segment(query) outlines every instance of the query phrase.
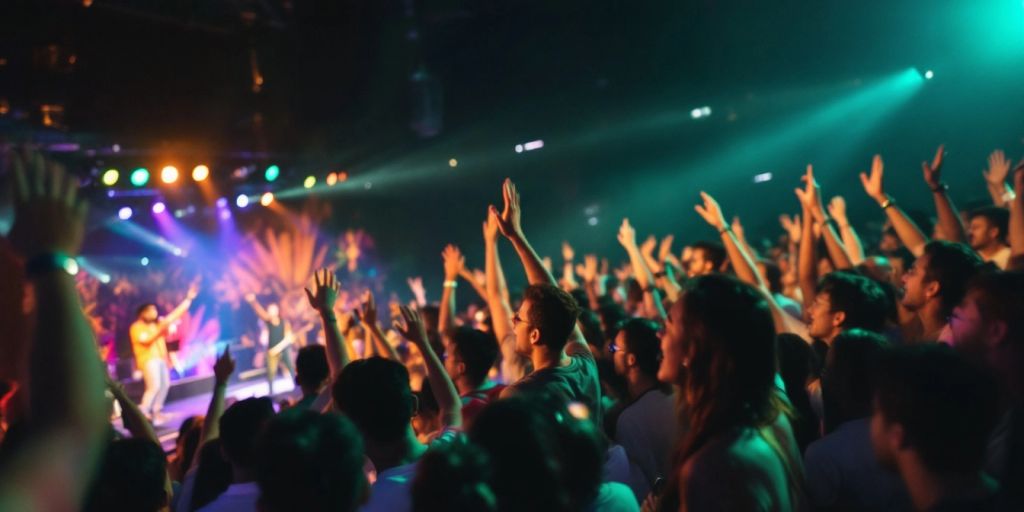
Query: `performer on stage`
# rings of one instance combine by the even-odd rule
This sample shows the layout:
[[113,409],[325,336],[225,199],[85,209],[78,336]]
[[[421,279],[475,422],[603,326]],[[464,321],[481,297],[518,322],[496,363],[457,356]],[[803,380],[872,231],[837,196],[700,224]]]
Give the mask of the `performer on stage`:
[[187,312],[198,292],[198,285],[194,282],[189,288],[185,300],[165,317],[159,318],[156,304],[151,303],[142,305],[137,311],[137,319],[131,326],[129,332],[137,368],[143,372],[145,388],[140,408],[153,423],[163,423],[163,418],[160,414],[170,386],[170,381],[168,352],[165,339],[169,326],[178,320]]
[[294,378],[295,372],[293,360],[294,356],[294,341],[296,336],[290,324],[280,316],[280,306],[276,303],[270,303],[265,310],[257,300],[255,294],[249,294],[245,295],[245,300],[249,303],[259,318],[266,324],[267,334],[267,346],[265,362],[269,387],[269,394],[273,395],[273,383],[277,373],[278,364],[282,364],[289,378]]

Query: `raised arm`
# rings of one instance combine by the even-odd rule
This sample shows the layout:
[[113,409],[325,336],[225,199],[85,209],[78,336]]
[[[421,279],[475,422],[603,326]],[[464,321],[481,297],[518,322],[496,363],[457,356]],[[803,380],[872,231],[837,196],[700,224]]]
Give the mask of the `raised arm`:
[[489,210],[487,218],[483,224],[483,231],[485,247],[485,266],[487,301],[491,316],[496,338],[500,343],[512,333],[513,329],[511,308],[507,286],[497,247],[497,241],[499,232],[497,215]]
[[334,310],[334,305],[337,299],[340,287],[333,272],[327,269],[322,269],[314,273],[315,291],[311,292],[307,287],[305,290],[310,306],[320,314],[325,335],[325,346],[332,380],[351,360],[338,325],[338,320]]
[[847,269],[853,266],[848,253],[842,242],[839,234],[836,230],[833,221],[827,214],[824,207],[819,186],[814,176],[812,166],[808,165],[803,180],[805,184],[804,189],[796,189],[796,193],[806,211],[813,215],[815,221],[818,225],[821,233],[824,238],[829,255],[837,269]]
[[862,242],[855,230],[850,223],[847,215],[845,199],[841,196],[834,196],[828,205],[828,211],[831,216],[838,224],[843,244],[847,250],[847,254],[852,265],[859,265],[865,261],[865,254]]
[[570,291],[579,287],[579,284],[576,280],[574,269],[574,262],[575,252],[571,245],[566,240],[562,244],[563,268],[561,282],[563,289]]
[[815,235],[813,214],[809,211],[807,206],[801,200],[802,210],[801,236],[799,245],[797,271],[797,279],[803,300],[803,310],[807,311],[813,302],[816,293],[817,279],[817,244],[818,240]]
[[198,292],[198,284],[193,282],[189,287],[184,300],[173,310],[167,315],[159,321],[159,327],[161,331],[165,330],[172,324],[180,319],[189,309]]
[[584,263],[577,266],[577,272],[583,281],[584,290],[586,291],[590,309],[596,311],[600,308],[599,300],[606,292],[604,283],[606,276],[599,273],[598,260],[597,256],[592,254],[584,255]]
[[[667,317],[661,303],[659,290],[654,286],[653,275],[636,243],[636,234],[628,219],[624,219],[617,235],[618,240],[628,254],[636,279],[644,294],[643,299],[647,317],[664,321]],[[657,241],[652,237],[647,243],[651,240]]]
[[1008,239],[1011,249],[1011,255],[1009,268],[1016,270],[1021,270],[1024,265],[1024,161],[1017,164],[1014,174],[1015,197],[1010,203],[1010,215],[1008,233]]
[[880,155],[874,155],[870,175],[861,171],[859,176],[866,193],[871,198],[884,210],[902,243],[915,257],[919,257],[923,254],[928,238],[912,220],[905,214],[892,197],[885,193],[883,180],[884,174],[884,165]]
[[414,296],[416,304],[420,307],[427,306],[426,291],[423,284],[422,277],[416,276],[418,277],[411,277],[407,278],[407,282]]
[[10,238],[15,249],[25,258],[28,277],[34,289],[36,317],[29,353],[28,383],[31,429],[23,451],[0,471],[0,510],[71,510],[80,508],[86,491],[96,470],[108,423],[105,412],[104,380],[92,330],[83,314],[74,279],[67,270],[76,268],[73,258],[78,255],[84,237],[87,206],[78,196],[78,179],[66,174],[59,165],[47,162],[37,153],[26,154],[24,159],[12,153],[15,213]]
[[359,317],[377,349],[377,353],[394,361],[399,361],[399,357],[396,350],[388,342],[378,322],[378,312],[373,293],[368,289],[364,294],[361,309],[357,309]]
[[483,270],[477,269],[470,269],[463,267],[459,275],[471,285],[480,298],[486,301],[487,299],[486,282],[486,276]]
[[423,355],[427,370],[427,377],[439,407],[442,420],[445,427],[461,427],[462,421],[461,404],[457,389],[440,360],[429,343],[423,322],[418,312],[402,305],[401,311],[405,326],[396,319],[394,326],[405,338],[416,345]]
[[987,187],[995,205],[1001,207],[1006,207],[1015,197],[1019,197],[1020,193],[1013,191],[1015,190],[1005,183],[1011,167],[1011,161],[1007,160],[1003,151],[996,149],[988,156],[988,168],[983,173]]
[[231,356],[229,347],[225,347],[223,353],[219,356],[214,365],[214,374],[215,378],[213,391],[203,424],[200,433],[200,439],[196,446],[196,451],[192,459],[192,468],[197,467],[199,463],[199,453],[202,447],[209,441],[219,438],[219,422],[225,408],[226,390],[231,375],[235,369],[235,362]]
[[268,323],[271,321],[271,317],[267,311],[261,306],[258,301],[255,294],[249,293],[244,296],[244,300],[251,306],[257,316],[263,321]]
[[457,279],[465,264],[465,260],[458,247],[448,244],[442,253],[445,279],[443,286],[443,291],[439,314],[438,330],[441,334],[446,334],[455,327],[456,295]]
[[[489,207],[491,214],[496,217],[499,231],[511,242],[519,257],[526,273],[530,284],[547,284],[558,286],[557,282],[543,264],[541,260],[524,235],[521,223],[521,217],[520,196],[515,186],[510,179],[506,179],[503,185],[504,208],[500,215],[493,205]],[[575,342],[585,348],[588,346],[577,323],[569,339],[570,342]]]
[[947,241],[963,243],[966,239],[966,230],[960,217],[948,193],[948,186],[941,179],[941,173],[944,155],[944,146],[940,145],[931,163],[922,162],[922,169],[924,180],[932,192],[937,212],[938,222],[942,236]]

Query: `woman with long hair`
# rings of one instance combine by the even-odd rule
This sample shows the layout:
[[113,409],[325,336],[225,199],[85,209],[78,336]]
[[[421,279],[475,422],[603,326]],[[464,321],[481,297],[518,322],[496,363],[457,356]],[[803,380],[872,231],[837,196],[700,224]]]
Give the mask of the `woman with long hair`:
[[730,276],[708,275],[689,281],[681,297],[671,308],[662,342],[663,358],[658,375],[661,381],[678,385],[687,422],[673,457],[672,473],[656,507],[661,510],[709,510],[784,511],[805,509],[802,487],[803,469],[799,453],[788,418],[789,406],[777,382],[775,330],[767,301],[758,290]]

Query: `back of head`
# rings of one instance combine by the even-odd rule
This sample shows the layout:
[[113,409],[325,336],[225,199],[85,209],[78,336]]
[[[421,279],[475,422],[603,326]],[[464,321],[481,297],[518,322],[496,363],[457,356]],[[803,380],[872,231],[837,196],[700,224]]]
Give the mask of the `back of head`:
[[329,369],[325,347],[322,345],[316,344],[303,347],[298,351],[295,362],[296,370],[296,382],[301,386],[311,388],[315,388],[321,385],[329,376]]
[[430,450],[418,461],[416,475],[412,485],[413,512],[429,512],[442,510],[452,512],[492,512],[497,510],[497,500],[488,483],[491,469],[487,455],[482,449],[466,442],[458,441]]
[[763,258],[759,262],[764,267],[764,276],[770,291],[774,294],[782,293],[783,289],[782,278],[782,273],[778,264],[774,260]]
[[535,511],[564,510],[569,500],[561,483],[559,461],[552,455],[557,453],[558,448],[555,433],[541,411],[532,403],[533,396],[523,395],[497,401],[484,408],[476,418],[469,432],[470,440],[486,452],[491,462],[493,473],[489,483],[497,498],[500,511],[524,510]]
[[354,361],[345,367],[337,378],[332,389],[334,403],[338,410],[348,416],[355,424],[366,440],[387,443],[398,441],[407,433],[413,413],[414,402],[407,369],[400,363],[379,357],[372,357]]
[[974,250],[963,244],[937,240],[928,243],[925,247],[924,254],[927,258],[927,267],[925,271],[925,280],[930,281],[936,281],[940,284],[939,295],[941,300],[943,316],[947,317],[951,314],[954,307],[962,300],[969,282],[981,269],[983,262]]
[[975,299],[983,323],[988,326],[1001,321],[1005,326],[1005,332],[1002,337],[1005,342],[1013,346],[1020,356],[1024,345],[1024,271],[1011,271],[1009,272],[988,272],[977,275],[969,285],[969,291]]
[[979,368],[967,363],[953,351],[944,345],[931,344],[890,350],[880,362],[876,390],[877,413],[881,414],[885,422],[902,424],[903,445],[915,451],[924,466],[931,471],[950,475],[975,473],[980,470],[984,459],[988,439],[997,419],[997,393],[995,384],[987,374]]
[[601,305],[597,311],[602,324],[605,328],[605,340],[614,339],[617,332],[617,327],[621,321],[629,318],[624,309],[620,304],[613,302],[608,302]]
[[204,418],[203,416],[191,416],[181,423],[179,430],[177,443],[180,448],[177,455],[181,457],[179,464],[181,474],[177,477],[183,477],[185,472],[191,467],[193,458],[197,450],[200,439]]
[[465,366],[465,374],[474,386],[478,386],[485,381],[490,370],[494,365],[499,354],[498,346],[495,342],[493,337],[482,331],[466,326],[454,328],[450,336],[450,350],[456,352]]
[[773,320],[765,298],[754,288],[730,276],[713,274],[689,281],[681,299],[683,314],[683,349],[688,361],[684,391],[692,425],[685,451],[690,455],[712,436],[731,427],[760,425],[774,422],[778,413],[774,381],[776,367],[775,330]]
[[583,335],[588,345],[590,345],[595,353],[599,353],[603,352],[606,342],[605,332],[602,330],[601,321],[599,314],[589,309],[583,309],[580,314],[579,319],[579,324]]
[[561,462],[561,472],[564,488],[568,494],[572,510],[586,510],[594,501],[602,484],[607,447],[605,439],[592,421],[574,416],[563,401],[554,395],[539,397],[538,402],[544,411],[556,411],[548,415],[547,420],[553,427],[559,450],[558,455]]
[[222,441],[219,437],[207,442],[201,447],[197,456],[199,460],[196,472],[195,481],[191,502],[190,510],[196,510],[213,501],[228,488],[232,481],[232,469],[230,463],[224,458]]
[[274,418],[267,426],[260,443],[260,461],[258,471],[261,510],[269,512],[282,512],[296,510],[328,512],[353,512],[362,501],[367,485],[363,471],[364,459],[362,441],[354,425],[342,415],[325,415],[306,410],[290,410]]
[[111,511],[140,512],[161,510],[166,504],[168,499],[164,486],[166,471],[166,459],[160,447],[151,441],[139,438],[115,440],[108,444],[99,471],[84,510],[91,511]]
[[635,356],[637,369],[646,376],[656,379],[661,359],[661,341],[659,335],[659,327],[657,323],[651,320],[642,318],[632,318],[619,323],[619,333],[624,333],[626,346],[619,348]]
[[824,406],[825,433],[831,432],[843,422],[870,416],[872,410],[873,390],[871,383],[879,360],[889,345],[888,340],[876,333],[859,329],[853,329],[842,333],[835,338],[828,354],[825,369],[822,376],[822,390]]
[[540,333],[540,343],[552,350],[561,350],[566,344],[570,335],[575,327],[580,311],[578,304],[568,293],[554,285],[546,284],[535,284],[527,287],[524,293],[524,301],[530,301],[530,306],[527,320],[532,327],[538,329]]
[[243,399],[226,409],[220,420],[220,430],[224,453],[230,462],[239,466],[250,468],[255,467],[257,451],[256,445],[258,437],[266,422],[274,416],[273,403],[268,397]]
[[828,294],[833,311],[846,313],[842,326],[843,329],[863,329],[875,332],[882,332],[885,328],[892,305],[884,290],[876,281],[853,272],[845,271],[837,271],[825,275],[820,281],[817,287],[817,293]]

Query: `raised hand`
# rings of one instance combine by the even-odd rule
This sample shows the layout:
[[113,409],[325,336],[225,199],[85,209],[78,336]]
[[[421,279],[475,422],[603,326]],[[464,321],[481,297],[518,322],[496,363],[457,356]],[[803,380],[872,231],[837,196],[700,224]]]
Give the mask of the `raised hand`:
[[745,232],[740,219],[739,216],[734,216],[730,227],[736,236],[741,240],[745,240]]
[[722,230],[726,225],[726,221],[719,205],[715,199],[710,195],[702,191],[700,194],[703,201],[703,205],[695,205],[695,211],[711,226],[718,230]]
[[453,281],[457,279],[465,265],[465,259],[460,250],[455,245],[448,244],[442,253],[444,263],[445,281]]
[[828,211],[830,216],[835,219],[840,226],[844,226],[849,224],[848,218],[846,212],[846,204],[844,198],[841,196],[834,196],[828,204]]
[[574,258],[575,254],[574,250],[570,244],[566,241],[563,241],[562,246],[562,254],[564,262],[572,262]]
[[546,256],[544,257],[543,257],[541,262],[543,266],[549,273],[552,272],[553,264],[551,258],[552,257]]
[[798,188],[794,191],[803,207],[817,216],[821,209],[820,188],[814,176],[812,165],[808,164],[805,174],[801,179],[804,184],[804,189]]
[[426,294],[422,279],[422,277],[417,276],[407,278],[407,284],[419,303],[421,298],[425,299]]
[[664,262],[672,256],[672,246],[674,239],[673,235],[669,234],[662,239],[659,245],[658,254],[658,261]]
[[186,296],[186,300],[194,300],[197,296],[199,291],[199,287],[198,282],[193,282],[189,287]]
[[649,235],[645,240],[640,246],[640,252],[644,255],[653,260],[653,252],[656,247],[658,242],[657,238],[653,235]]
[[589,254],[584,256],[584,263],[576,266],[576,271],[584,281],[588,283],[593,282],[598,278],[598,261],[596,256],[592,254]]
[[520,197],[517,188],[511,180],[507,177],[503,184],[502,192],[503,190],[504,208],[499,215],[496,207],[492,205],[488,208],[497,218],[498,228],[504,237],[511,239],[522,238]]
[[879,154],[873,157],[870,175],[861,171],[859,175],[863,187],[867,195],[880,204],[884,203],[888,199],[885,192],[883,180],[884,176],[884,166],[882,158]]
[[226,347],[222,354],[217,359],[213,367],[215,378],[215,382],[219,384],[226,384],[234,371],[236,366],[235,362],[230,353],[230,348]]
[[620,227],[617,237],[619,242],[628,250],[636,248],[636,233],[634,228],[630,224],[628,218],[625,218]]
[[940,145],[930,165],[928,162],[922,162],[922,170],[925,183],[933,190],[938,188],[941,184],[941,170],[944,154],[944,145]]
[[15,222],[9,236],[15,248],[26,258],[48,253],[62,253],[72,258],[79,253],[84,238],[87,203],[78,197],[78,183],[76,178],[67,174],[61,165],[45,160],[40,153],[31,150],[19,156],[13,150],[10,154],[14,178]]
[[483,270],[477,269],[473,269],[468,272],[467,278],[472,279],[473,282],[482,287],[486,286],[486,274]]
[[983,171],[984,178],[989,184],[1001,187],[1005,184],[1011,165],[1011,161],[1007,160],[1003,151],[997,149],[990,154],[988,158],[988,168]]
[[791,218],[788,214],[783,214],[779,216],[780,224],[786,232],[789,238],[791,243],[799,243],[802,233],[802,226],[799,213]]
[[392,326],[405,338],[418,346],[422,346],[427,343],[427,336],[425,327],[419,312],[406,306],[401,306],[400,310],[403,322],[396,318]]
[[333,272],[325,268],[314,273],[314,280],[315,284],[314,291],[311,291],[307,288],[304,289],[311,307],[317,311],[322,315],[328,315],[333,313],[334,306],[339,294],[340,286]]
[[246,302],[249,303],[256,301],[256,295],[253,293],[246,293],[243,297]]
[[496,210],[488,209],[487,217],[483,223],[483,234],[485,242],[492,242],[496,241],[499,234],[499,217]]
[[378,312],[373,293],[369,290],[366,290],[363,295],[360,309],[354,310],[358,312],[358,319],[370,327],[377,325],[378,319]]
[[1019,198],[1024,197],[1024,160],[1022,160],[1017,166],[1014,171],[1014,176],[1013,176],[1015,195]]

